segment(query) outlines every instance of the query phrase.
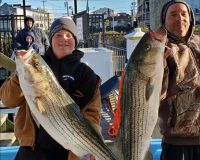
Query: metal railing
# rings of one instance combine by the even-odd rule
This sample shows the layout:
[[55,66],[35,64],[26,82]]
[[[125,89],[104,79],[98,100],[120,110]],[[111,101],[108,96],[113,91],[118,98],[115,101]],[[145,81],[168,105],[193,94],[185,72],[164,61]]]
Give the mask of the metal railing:
[[113,75],[117,75],[120,76],[125,67],[125,65],[127,61],[127,53],[126,49],[113,46],[111,46],[106,44],[105,47],[106,48],[112,50],[113,52],[112,58],[113,62]]

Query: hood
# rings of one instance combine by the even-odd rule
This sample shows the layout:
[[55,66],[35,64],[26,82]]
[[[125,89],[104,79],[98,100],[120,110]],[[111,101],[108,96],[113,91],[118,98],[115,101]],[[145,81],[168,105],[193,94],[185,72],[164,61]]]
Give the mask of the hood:
[[33,39],[33,43],[35,39],[34,33],[30,31],[27,31],[24,36],[24,41],[26,37],[27,36],[31,36]]
[[[166,15],[168,8],[172,5],[176,3],[182,3],[187,7],[190,17],[190,23],[191,21],[190,26],[188,31],[189,33],[189,37],[188,39],[191,37],[194,31],[195,27],[195,19],[194,14],[192,9],[189,5],[188,3],[187,3],[183,0],[172,0],[168,2],[163,6],[161,13],[161,19],[160,17],[161,21],[161,25],[164,26],[165,22]],[[174,38],[174,35],[173,36]]]
[[33,17],[29,16],[26,16],[24,20],[24,24],[26,24],[26,21],[31,20],[32,20],[34,26],[34,21]]

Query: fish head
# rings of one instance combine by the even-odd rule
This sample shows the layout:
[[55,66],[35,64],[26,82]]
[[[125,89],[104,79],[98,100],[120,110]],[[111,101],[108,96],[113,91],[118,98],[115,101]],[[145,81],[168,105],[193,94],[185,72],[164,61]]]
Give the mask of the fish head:
[[50,87],[50,78],[48,71],[47,66],[44,61],[35,51],[31,49],[27,52],[20,52],[17,54],[16,55],[16,60],[15,58],[16,64],[16,70],[18,74],[20,85],[24,94],[30,96],[35,97],[39,97],[46,94]]
[[163,28],[161,28],[155,31],[150,31],[146,33],[145,34],[141,39],[136,47],[133,52],[130,58],[128,63],[132,63],[136,69],[140,72],[148,77],[152,77],[155,72],[155,71],[160,64],[158,62],[163,63],[165,45],[167,41],[167,31]]

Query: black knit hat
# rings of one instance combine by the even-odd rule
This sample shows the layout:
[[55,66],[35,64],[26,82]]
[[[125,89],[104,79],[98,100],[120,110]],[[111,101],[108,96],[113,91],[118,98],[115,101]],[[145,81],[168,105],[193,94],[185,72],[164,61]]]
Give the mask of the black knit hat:
[[192,26],[196,25],[195,24],[194,16],[193,12],[191,8],[186,2],[187,1],[181,0],[171,0],[167,2],[163,7],[161,13],[161,24],[164,25],[165,24],[165,20],[167,11],[170,6],[176,3],[182,3],[187,7],[190,18],[191,23],[192,21]]
[[49,36],[49,40],[51,45],[53,35],[57,32],[63,29],[68,31],[71,32],[74,37],[76,45],[77,46],[79,41],[78,39],[77,30],[76,26],[72,18],[70,17],[63,17],[56,19],[52,24],[50,30]]

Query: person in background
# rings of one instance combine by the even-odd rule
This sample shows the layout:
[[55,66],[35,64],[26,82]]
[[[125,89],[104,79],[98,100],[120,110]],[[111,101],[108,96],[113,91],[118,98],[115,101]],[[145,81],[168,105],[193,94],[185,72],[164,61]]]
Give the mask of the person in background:
[[33,32],[29,31],[25,33],[24,38],[25,42],[23,43],[21,44],[23,45],[18,45],[17,51],[18,50],[30,50],[28,49],[33,48],[38,54],[43,55],[45,54],[41,51],[43,51],[39,46],[36,42],[35,44],[35,38]]
[[[78,42],[76,26],[73,20],[69,17],[63,17],[57,19],[52,23],[49,36],[50,46],[44,56],[44,59],[52,70],[56,77],[58,81],[63,88],[72,98],[76,102],[80,108],[82,115],[89,121],[96,131],[100,133],[101,128],[100,125],[100,117],[101,101],[100,90],[99,88],[101,80],[99,76],[95,74],[93,70],[88,66],[80,61],[84,54],[84,53],[76,49]],[[16,117],[15,124],[15,134],[19,141],[20,147],[15,160],[56,160],[54,159],[63,160],[78,160],[78,158],[71,152],[65,149],[53,139],[51,137],[33,118],[31,114],[27,103],[23,95],[18,79],[18,75],[14,72],[3,84],[0,89],[0,98],[5,106],[10,107],[15,107],[20,106],[19,110]]]
[[28,31],[32,31],[34,35],[35,39],[35,41],[39,46],[40,49],[41,47],[41,53],[45,53],[45,50],[46,52],[49,46],[49,41],[47,35],[39,28],[35,25],[34,24],[34,19],[32,17],[28,16],[27,16],[24,21],[25,25],[25,28],[19,31],[16,36],[13,42],[13,49],[15,50],[21,46],[25,43],[24,37],[25,35]]
[[166,47],[165,58],[165,66],[161,99],[161,103],[159,109],[159,119],[160,131],[163,136],[162,141],[162,150],[160,160],[200,160],[200,36],[194,35],[195,19],[191,8],[184,0],[173,0],[166,3],[163,7],[161,14],[161,22],[168,32],[168,43]]

